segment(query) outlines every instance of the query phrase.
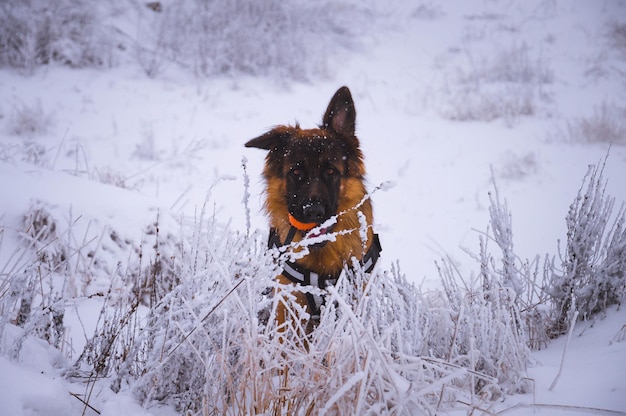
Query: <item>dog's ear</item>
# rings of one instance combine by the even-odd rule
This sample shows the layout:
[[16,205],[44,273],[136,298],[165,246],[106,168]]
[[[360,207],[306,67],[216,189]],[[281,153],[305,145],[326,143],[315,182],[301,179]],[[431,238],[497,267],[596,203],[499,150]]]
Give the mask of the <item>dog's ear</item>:
[[345,86],[343,86],[335,93],[330,102],[323,118],[323,127],[332,130],[340,135],[347,137],[353,137],[355,133],[355,126],[356,112],[353,100],[349,89]]
[[245,145],[245,147],[250,147],[262,149],[266,150],[271,151],[278,149],[284,146],[285,141],[290,137],[291,133],[290,129],[285,126],[280,126],[274,128],[268,132],[256,138],[249,140]]

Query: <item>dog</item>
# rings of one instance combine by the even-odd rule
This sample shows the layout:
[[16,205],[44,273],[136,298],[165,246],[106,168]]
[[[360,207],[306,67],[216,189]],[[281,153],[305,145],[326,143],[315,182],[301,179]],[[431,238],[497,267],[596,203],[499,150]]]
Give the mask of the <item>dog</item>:
[[[281,261],[282,273],[276,278],[283,285],[315,286],[322,289],[335,284],[345,269],[353,266],[353,258],[360,263],[360,269],[370,273],[380,256],[381,248],[378,236],[373,230],[373,209],[365,184],[365,168],[359,141],[355,134],[356,109],[350,91],[346,86],[339,88],[330,101],[321,123],[317,128],[303,129],[298,126],[280,125],[260,136],[248,141],[244,146],[268,151],[263,172],[266,185],[265,194],[265,209],[270,221],[269,247],[292,251],[296,261]],[[324,303],[323,296],[295,291],[295,301],[308,312],[309,318],[305,323],[302,317],[293,317],[293,311],[282,302],[277,305],[276,314],[278,328],[282,331],[289,319],[299,319],[308,335],[319,323],[321,308]]]

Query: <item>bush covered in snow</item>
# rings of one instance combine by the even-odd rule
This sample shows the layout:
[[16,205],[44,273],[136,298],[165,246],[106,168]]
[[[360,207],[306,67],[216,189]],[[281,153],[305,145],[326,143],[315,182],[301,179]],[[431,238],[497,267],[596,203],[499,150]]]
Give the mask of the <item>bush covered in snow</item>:
[[254,2],[244,0],[232,1],[210,1],[195,1],[183,3],[165,3],[162,12],[144,16],[146,20],[140,23],[141,33],[137,36],[147,39],[138,39],[142,46],[137,52],[139,61],[148,75],[156,73],[168,62],[179,62],[193,70],[196,75],[205,76],[227,74],[269,75],[278,79],[304,80],[326,74],[326,59],[341,46],[350,42],[353,30],[361,24],[356,17],[363,8],[358,2],[343,5],[326,1],[313,3],[300,1],[285,2],[277,0]]
[[508,126],[517,124],[520,118],[536,114],[541,101],[545,98],[544,87],[551,83],[554,77],[548,62],[542,56],[532,56],[529,47],[525,44],[514,44],[502,49],[494,56],[486,56],[474,50],[469,40],[462,60],[446,90],[449,96],[448,104],[442,114],[451,120],[466,121],[490,121],[502,118]]
[[35,67],[56,62],[73,67],[98,66],[105,64],[112,48],[104,34],[97,5],[88,2],[68,0],[50,2],[38,0],[23,1],[17,0],[6,0],[0,6],[0,66],[9,66],[31,71]]
[[625,109],[615,105],[604,102],[598,107],[594,107],[593,116],[581,117],[568,122],[566,126],[565,132],[560,134],[564,140],[574,142],[605,143],[609,144],[622,145],[626,144],[626,124],[624,123]]
[[602,175],[605,165],[590,166],[576,198],[570,207],[566,220],[568,230],[564,255],[562,259],[562,269],[553,274],[547,290],[555,305],[556,318],[552,330],[558,334],[566,332],[569,327],[572,313],[578,312],[584,317],[589,317],[596,313],[604,311],[609,305],[619,304],[623,301],[626,285],[626,213],[623,204],[614,217],[613,212],[615,199],[605,194],[606,183]]
[[73,67],[116,65],[122,58],[135,61],[148,76],[155,76],[172,64],[181,67],[200,77],[219,75],[255,75],[268,76],[277,80],[305,80],[326,75],[330,58],[342,48],[354,43],[352,32],[363,26],[368,9],[358,1],[344,4],[328,1],[312,3],[298,0],[286,2],[277,0],[258,2],[245,0],[187,1],[132,2],[131,7],[123,7],[114,1],[97,2],[66,0],[51,2],[43,0],[7,0],[0,5],[0,66],[8,66],[30,71],[37,67],[55,62]]

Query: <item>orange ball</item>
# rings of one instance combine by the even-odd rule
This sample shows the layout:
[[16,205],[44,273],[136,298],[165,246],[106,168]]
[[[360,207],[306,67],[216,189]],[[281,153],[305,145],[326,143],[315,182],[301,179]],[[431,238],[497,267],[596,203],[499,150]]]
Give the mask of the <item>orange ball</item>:
[[290,214],[289,213],[288,217],[290,224],[297,229],[301,231],[308,231],[312,229],[318,225],[317,223],[304,223],[299,221],[294,217]]

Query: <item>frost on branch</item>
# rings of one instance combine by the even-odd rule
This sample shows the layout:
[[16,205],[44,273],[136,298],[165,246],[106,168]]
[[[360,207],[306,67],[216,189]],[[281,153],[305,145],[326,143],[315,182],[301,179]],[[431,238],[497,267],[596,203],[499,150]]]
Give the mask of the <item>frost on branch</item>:
[[605,194],[606,184],[603,175],[605,161],[601,166],[590,165],[576,198],[571,205],[566,219],[567,233],[565,252],[561,259],[562,271],[553,274],[550,284],[549,292],[554,303],[556,315],[552,332],[556,335],[565,333],[569,326],[569,318],[573,311],[572,301],[576,297],[576,309],[584,319],[596,313],[604,311],[609,305],[621,303],[625,292],[626,248],[625,210],[623,204],[610,224],[616,199]]
[[493,181],[495,196],[491,193],[489,193],[490,204],[489,209],[490,217],[493,233],[493,238],[501,250],[502,254],[502,270],[498,272],[501,276],[501,282],[503,286],[514,290],[516,296],[521,295],[523,290],[523,284],[518,272],[515,267],[516,256],[513,251],[512,217],[505,199],[504,203],[500,201],[498,189],[494,181]]

